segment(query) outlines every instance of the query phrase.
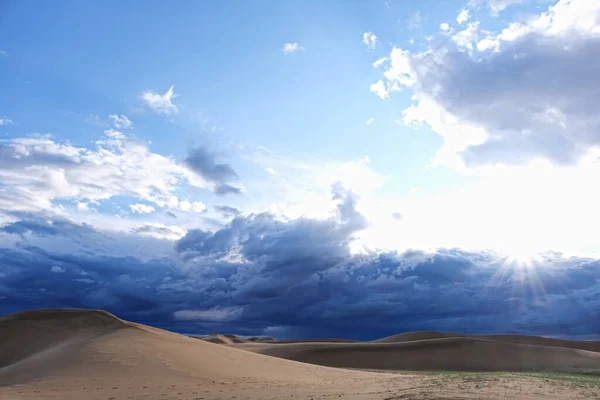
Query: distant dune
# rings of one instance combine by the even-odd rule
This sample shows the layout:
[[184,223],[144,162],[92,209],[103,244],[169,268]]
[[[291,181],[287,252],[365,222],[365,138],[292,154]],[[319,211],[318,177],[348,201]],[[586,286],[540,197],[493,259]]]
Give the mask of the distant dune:
[[[240,338],[234,335],[210,335],[201,340],[122,320],[103,310],[32,310],[0,318],[0,399],[119,399],[134,398],[147,399],[284,398],[297,399],[310,397],[360,399],[426,398],[423,393],[439,393],[440,387],[436,380],[423,375],[400,375],[359,371],[329,367],[361,369],[420,370],[519,371],[558,369],[600,369],[600,353],[579,349],[595,347],[595,342],[558,341],[553,339],[513,336],[487,337],[470,337],[425,332],[398,335],[373,342],[345,342],[334,339],[322,339],[304,342],[260,342],[271,338]],[[561,398],[555,386],[541,391],[536,382],[535,391],[545,394],[543,398]],[[446,387],[443,393],[449,398],[463,398],[463,388],[453,397]],[[493,385],[488,387],[490,395],[496,391]],[[519,393],[527,393],[523,386],[518,386]],[[415,397],[415,387],[419,387],[419,397]],[[477,386],[477,393],[485,393]]]
[[409,332],[395,335],[372,341],[372,343],[398,343],[418,340],[448,338],[459,338],[457,337],[489,340],[508,343],[532,345],[561,347],[600,352],[600,341],[574,341],[534,336],[516,335],[477,335],[459,334],[439,332]]
[[244,344],[235,346],[254,352],[297,361],[333,367],[364,369],[415,370],[497,371],[524,371],[594,369],[600,368],[600,353],[570,348],[515,343],[468,337],[443,337],[430,339],[377,343],[304,343],[282,344]]

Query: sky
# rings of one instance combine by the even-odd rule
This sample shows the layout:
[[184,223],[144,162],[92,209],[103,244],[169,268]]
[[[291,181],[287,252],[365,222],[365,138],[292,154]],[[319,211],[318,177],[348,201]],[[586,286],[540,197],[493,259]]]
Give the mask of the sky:
[[518,333],[591,339],[600,331],[600,192],[597,183],[600,172],[600,63],[600,2],[585,0],[324,1],[143,2],[11,1],[0,2],[0,212],[0,315],[34,308],[63,307],[102,308],[130,320],[185,333],[231,333],[289,338],[336,336],[367,340],[406,331],[429,330],[474,333]]

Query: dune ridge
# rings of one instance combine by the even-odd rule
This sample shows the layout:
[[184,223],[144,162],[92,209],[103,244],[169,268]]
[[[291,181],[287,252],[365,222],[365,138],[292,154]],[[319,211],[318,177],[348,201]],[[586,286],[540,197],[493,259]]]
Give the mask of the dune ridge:
[[[119,400],[130,398],[158,399],[277,398],[302,399],[311,398],[345,398],[349,399],[438,398],[441,390],[433,378],[405,373],[401,375],[352,370],[352,369],[397,370],[443,369],[447,370],[506,371],[560,369],[600,369],[600,353],[572,348],[503,342],[488,338],[448,337],[421,339],[422,334],[403,336],[383,342],[326,342],[318,341],[275,343],[239,339],[234,335],[215,335],[223,344],[218,344],[122,320],[102,310],[52,309],[19,313],[0,318],[0,397],[13,400],[36,399],[63,399],[101,398]],[[556,388],[549,386],[544,398],[562,398]],[[503,388],[490,386],[487,393],[491,396]],[[465,398],[461,389],[456,394],[445,398]],[[472,389],[481,394],[481,388]],[[536,382],[535,391],[541,390]],[[422,397],[427,393],[434,397]]]
[[[180,399],[182,393],[188,393],[190,398],[200,398],[199,389],[207,399],[220,397],[226,385],[231,393],[257,399],[276,396],[282,389],[291,394],[290,398],[306,398],[306,391],[319,391],[337,397],[348,393],[356,393],[357,398],[379,398],[368,395],[364,382],[378,382],[378,386],[389,381],[388,377],[366,372],[341,370],[300,363],[245,351],[223,345],[210,343],[156,328],[124,321],[107,312],[96,310],[41,310],[14,314],[0,319],[0,394],[11,393],[8,399],[39,398],[71,399],[96,398],[100,392],[103,398],[123,399],[146,394],[145,398]],[[90,390],[100,391],[92,396]],[[18,393],[29,393],[25,398]],[[168,390],[163,382],[169,382]],[[42,397],[34,393],[43,393]]]
[[480,338],[464,337],[443,337],[437,338],[381,343],[326,343],[262,344],[245,344],[236,346],[247,350],[282,358],[320,365],[343,368],[395,370],[445,370],[468,371],[532,371],[555,370],[579,370],[600,368],[600,353],[571,348],[513,343]]
[[419,331],[403,333],[371,341],[371,343],[398,343],[418,340],[448,338],[467,338],[489,340],[500,342],[529,345],[560,347],[584,350],[596,352],[600,352],[600,341],[580,341],[550,338],[537,336],[515,335],[482,335],[460,334],[441,332],[430,332]]

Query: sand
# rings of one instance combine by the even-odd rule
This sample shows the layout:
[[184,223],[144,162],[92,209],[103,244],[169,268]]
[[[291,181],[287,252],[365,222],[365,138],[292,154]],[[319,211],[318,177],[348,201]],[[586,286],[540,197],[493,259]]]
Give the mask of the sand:
[[[515,378],[492,379],[489,383],[414,373],[396,374],[342,369],[297,362],[260,353],[258,347],[289,349],[304,346],[329,346],[333,365],[348,359],[348,355],[341,356],[339,346],[375,346],[378,358],[398,359],[398,353],[380,351],[381,346],[396,346],[400,344],[308,343],[268,344],[262,343],[240,343],[216,344],[121,320],[106,312],[86,310],[42,310],[17,314],[0,319],[0,399],[195,399],[362,399],[505,398],[540,399],[587,398],[590,389],[546,382],[540,378],[520,376]],[[559,357],[566,362],[600,363],[600,354],[580,350],[554,347],[551,360]],[[373,353],[361,349],[356,355],[360,368],[369,368]],[[322,348],[303,354],[324,354]],[[254,346],[253,352],[236,346]]]

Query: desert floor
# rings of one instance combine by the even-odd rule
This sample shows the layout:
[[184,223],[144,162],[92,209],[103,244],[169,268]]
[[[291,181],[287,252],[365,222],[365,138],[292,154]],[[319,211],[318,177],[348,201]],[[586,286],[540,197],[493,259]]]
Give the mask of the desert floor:
[[[430,362],[417,360],[420,352],[425,360],[435,356],[453,359],[440,363],[488,369],[495,357],[504,365],[519,370],[546,363],[552,366],[559,363],[588,372],[600,368],[600,353],[576,348],[523,344],[521,339],[507,347],[506,343],[474,338],[472,342],[459,338],[441,338],[441,342],[426,343],[427,339],[416,338],[417,344],[387,343],[337,343],[235,343],[217,344],[123,321],[103,311],[73,310],[45,310],[16,314],[0,319],[0,399],[96,399],[100,400],[149,399],[432,399],[587,399],[600,398],[600,377],[596,375],[549,372],[415,372],[403,371],[407,358],[421,369],[428,369]],[[391,366],[385,372],[371,367],[379,365]],[[313,364],[324,361],[340,368]],[[466,359],[465,364],[457,364],[456,357]],[[468,360],[478,355],[483,360]],[[292,359],[305,359],[301,363]]]

